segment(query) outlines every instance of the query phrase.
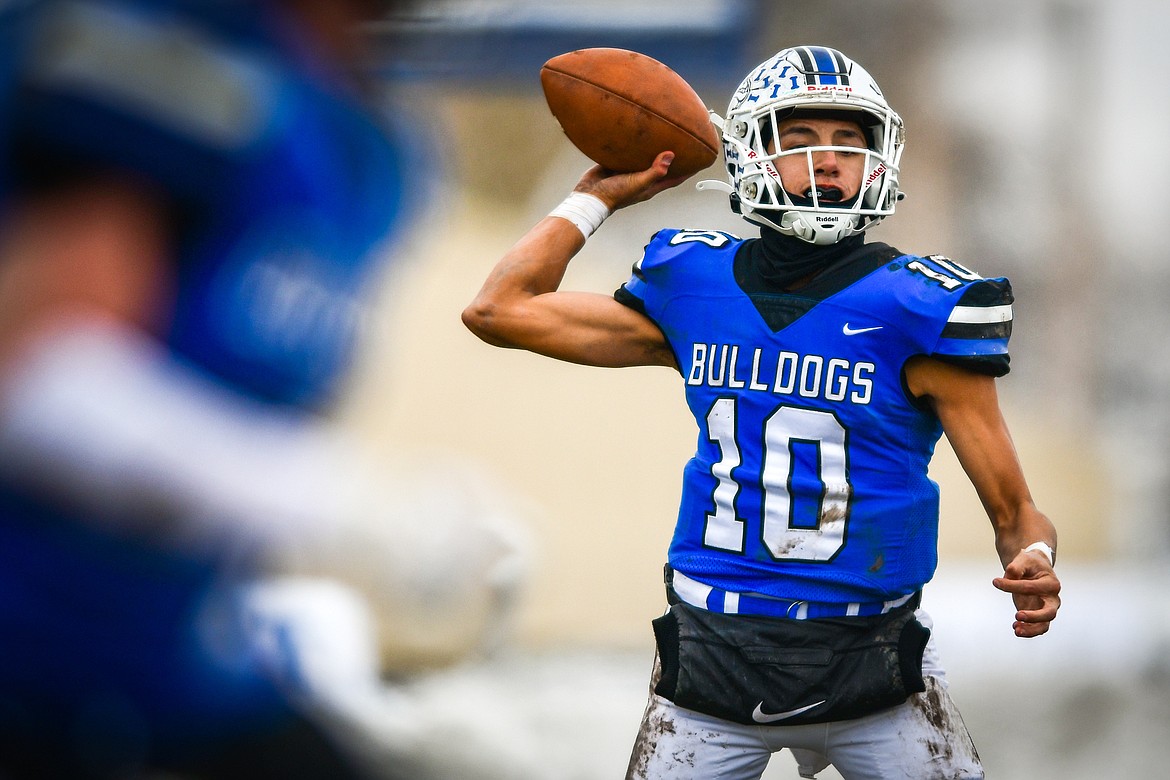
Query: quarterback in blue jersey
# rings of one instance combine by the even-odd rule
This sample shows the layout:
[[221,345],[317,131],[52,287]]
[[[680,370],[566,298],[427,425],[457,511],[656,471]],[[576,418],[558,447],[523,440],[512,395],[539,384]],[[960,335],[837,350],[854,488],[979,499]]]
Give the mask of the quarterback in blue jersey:
[[807,778],[831,763],[846,778],[982,778],[978,754],[948,694],[919,594],[936,568],[940,493],[926,473],[937,440],[945,433],[988,511],[1004,573],[993,582],[1015,600],[1014,633],[1027,638],[1046,632],[1059,607],[1054,525],[1034,506],[998,405],[994,380],[1008,372],[1013,297],[1006,278],[987,278],[942,255],[918,256],[866,238],[865,230],[894,212],[904,127],[867,71],[835,49],[800,45],[780,52],[748,73],[718,124],[730,183],[702,182],[728,191],[733,209],[760,229],[760,237],[744,239],[723,231],[665,229],[653,236],[627,282],[612,296],[558,290],[565,266],[609,214],[678,184],[665,151],[646,172],[616,175],[596,167],[586,173],[570,196],[508,251],[464,314],[465,323],[485,341],[585,364],[604,366],[661,365],[677,369],[699,432],[695,455],[685,466],[680,510],[666,565],[668,613],[653,622],[658,652],[648,709],[629,767],[630,778],[689,777],[759,778],[773,752],[790,748]]
[[[321,549],[358,530],[363,515],[384,520],[395,544],[365,551],[413,603],[412,576],[429,577],[427,588],[480,580],[481,571],[448,549],[429,554],[410,544],[418,524],[380,473],[361,483],[353,448],[325,420],[360,334],[368,291],[408,213],[407,144],[391,130],[360,69],[364,22],[395,4],[368,0],[49,0],[4,3],[0,15],[0,776],[27,778],[347,778],[366,774],[317,717],[315,680],[298,663],[297,625],[275,622],[245,596],[288,549]],[[477,549],[489,549],[492,539],[468,526]]]

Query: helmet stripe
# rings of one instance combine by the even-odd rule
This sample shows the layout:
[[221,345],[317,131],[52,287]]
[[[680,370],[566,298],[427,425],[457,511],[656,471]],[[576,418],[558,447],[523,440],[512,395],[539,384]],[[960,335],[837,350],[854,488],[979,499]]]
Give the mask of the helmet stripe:
[[844,86],[850,86],[849,70],[846,58],[842,53],[834,49],[828,49],[831,55],[835,64],[835,68],[840,79],[840,83]]
[[815,66],[809,47],[799,47],[795,49],[801,61],[801,69],[805,76],[806,83],[819,86],[819,74]]
[[807,83],[816,86],[842,85],[849,86],[849,76],[842,57],[838,51],[824,47],[799,47],[797,51],[800,57],[806,76]]
[[838,84],[837,74],[839,73],[839,69],[836,65],[829,50],[821,47],[811,47],[810,51],[816,63],[819,78],[818,83],[821,85],[834,85]]

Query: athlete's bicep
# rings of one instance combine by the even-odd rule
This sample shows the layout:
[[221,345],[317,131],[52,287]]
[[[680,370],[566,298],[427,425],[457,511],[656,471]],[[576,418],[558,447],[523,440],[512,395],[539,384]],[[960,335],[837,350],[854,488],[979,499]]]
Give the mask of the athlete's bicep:
[[649,318],[615,300],[612,296],[589,292],[557,291],[534,296],[510,311],[511,323],[500,323],[500,330],[507,335],[508,346],[521,348],[566,361],[602,367],[622,367],[644,365],[676,366],[676,362],[663,333]]

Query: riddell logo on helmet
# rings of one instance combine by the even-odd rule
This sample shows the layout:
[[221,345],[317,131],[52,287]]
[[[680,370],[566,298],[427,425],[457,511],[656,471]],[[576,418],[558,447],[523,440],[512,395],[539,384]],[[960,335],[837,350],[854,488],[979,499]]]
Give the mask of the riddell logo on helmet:
[[824,86],[812,85],[810,84],[805,87],[806,91],[811,92],[826,92],[830,91],[843,92],[853,92],[853,88],[851,86],[843,85],[828,85]]
[[864,186],[867,187],[871,185],[878,178],[885,173],[887,169],[884,163],[881,163],[873,170],[867,178]]

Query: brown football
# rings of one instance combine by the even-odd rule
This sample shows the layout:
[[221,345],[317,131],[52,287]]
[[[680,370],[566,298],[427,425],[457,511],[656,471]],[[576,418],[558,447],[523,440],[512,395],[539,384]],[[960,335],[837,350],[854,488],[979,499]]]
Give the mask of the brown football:
[[615,172],[645,171],[659,153],[669,150],[676,154],[669,173],[689,176],[710,166],[717,157],[721,142],[702,99],[682,77],[658,60],[634,51],[614,48],[588,48],[562,54],[547,61],[539,72],[548,107],[570,141],[591,160]]

